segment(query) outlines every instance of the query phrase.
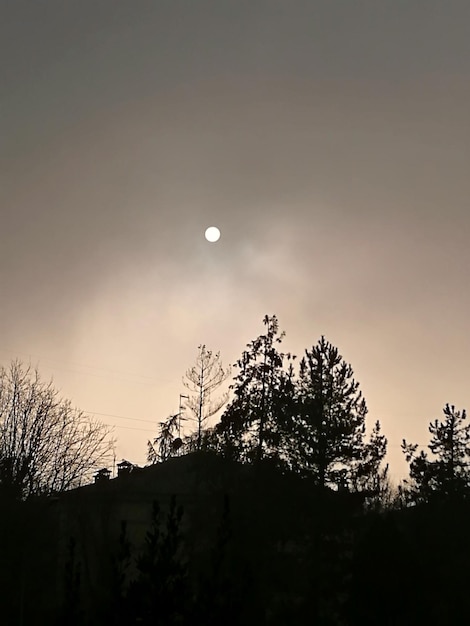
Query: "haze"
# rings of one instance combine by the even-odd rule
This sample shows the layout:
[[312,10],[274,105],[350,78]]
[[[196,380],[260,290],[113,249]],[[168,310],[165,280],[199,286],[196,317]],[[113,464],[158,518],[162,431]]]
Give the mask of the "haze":
[[[234,363],[248,342],[262,332],[262,316],[275,313],[287,334],[283,347],[300,355],[324,334],[351,364],[369,406],[369,426],[378,418],[387,436],[392,477],[407,470],[399,446],[402,439],[428,443],[427,423],[441,416],[445,402],[469,409],[469,212],[470,4],[462,2],[295,1],[197,2],[14,0],[1,7],[0,178],[0,361],[5,365],[15,356],[31,362],[77,406],[116,427],[118,457],[145,464],[146,440],[156,434],[156,423],[177,410],[182,376],[193,365],[200,342],[221,353],[224,364]],[[204,240],[204,230],[215,223],[224,235],[215,246]]]

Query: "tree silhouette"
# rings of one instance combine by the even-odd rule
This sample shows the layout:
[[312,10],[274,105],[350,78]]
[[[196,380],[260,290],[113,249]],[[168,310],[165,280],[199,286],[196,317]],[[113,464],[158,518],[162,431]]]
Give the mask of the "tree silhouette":
[[387,440],[381,432],[381,426],[379,421],[376,421],[368,441],[363,447],[360,459],[353,470],[351,476],[351,486],[356,491],[369,492],[373,498],[369,500],[369,505],[378,506],[386,506],[392,497],[392,487],[389,480],[388,470],[389,468],[388,464],[383,465],[383,461],[387,451]]
[[283,367],[284,359],[290,360],[296,357],[278,351],[275,345],[282,342],[285,332],[279,333],[279,325],[276,315],[270,317],[266,315],[263,320],[267,332],[247,345],[248,350],[244,351],[241,358],[235,364],[239,371],[230,387],[234,391],[235,397],[222,416],[216,429],[223,442],[222,446],[226,455],[235,459],[249,462],[258,461],[266,457],[280,458],[285,428],[284,422],[289,397],[293,394],[292,379]]
[[111,622],[113,626],[126,626],[129,622],[128,608],[126,602],[126,587],[131,560],[132,546],[128,537],[126,520],[122,520],[117,552],[111,559],[111,602],[110,613],[107,622]]
[[80,605],[81,571],[80,563],[77,559],[76,550],[76,540],[72,536],[69,541],[68,550],[68,557],[65,565],[64,580],[64,589],[65,593],[64,602],[62,613],[62,619],[61,623],[68,624],[71,626],[78,626],[82,624],[84,613]]
[[73,409],[69,401],[60,399],[51,382],[46,383],[42,381],[38,371],[24,366],[18,361],[13,361],[8,369],[0,367],[0,488],[4,496],[21,499],[36,495],[62,491],[78,486],[91,478],[94,472],[109,461],[114,447],[114,441],[109,438],[109,428],[87,417],[83,412]]
[[146,535],[143,549],[136,559],[137,577],[131,581],[126,596],[126,615],[129,623],[144,626],[160,625],[165,626],[180,624],[189,613],[190,593],[189,594],[187,568],[181,557],[182,538],[180,528],[183,512],[182,506],[176,506],[176,498],[172,496],[166,523],[166,530],[162,531],[161,511],[158,502],[154,500],[152,508],[151,526]]
[[175,436],[179,429],[179,414],[169,416],[165,421],[159,423],[159,434],[154,440],[147,443],[148,449],[147,458],[148,462],[154,464],[159,462],[163,462],[173,456],[182,444],[181,439]]
[[445,420],[430,422],[429,429],[431,439],[428,447],[435,458],[431,460],[424,450],[417,454],[418,444],[410,444],[403,440],[402,447],[406,460],[409,464],[409,470],[410,480],[405,480],[404,492],[408,502],[427,502],[436,498],[452,498],[468,495],[470,486],[470,424],[465,424],[466,416],[466,410],[459,411],[452,405],[447,404],[443,410]]
[[367,406],[360,390],[358,382],[354,380],[352,367],[344,361],[338,350],[322,336],[317,344],[306,352],[300,363],[297,387],[297,413],[295,466],[301,473],[314,475],[320,487],[333,486],[355,489],[377,487],[380,477],[379,468],[386,452],[386,440],[380,433],[380,423],[376,423],[369,442],[365,442],[365,418],[367,414]]
[[224,368],[220,359],[220,353],[214,353],[207,349],[205,345],[199,345],[195,365],[187,371],[183,383],[192,394],[186,402],[186,406],[192,413],[192,419],[196,421],[197,425],[196,433],[189,440],[193,447],[198,450],[202,448],[203,433],[207,420],[218,412],[228,400],[228,392],[212,402],[212,393],[218,389],[231,373],[231,367]]
[[243,614],[249,599],[246,586],[247,579],[242,581],[239,570],[239,564],[235,562],[233,551],[234,549],[232,538],[233,533],[230,508],[230,499],[228,494],[224,494],[224,500],[222,516],[213,545],[207,574],[202,578],[195,615],[197,623],[203,623],[207,626],[215,626],[220,624],[237,625],[244,622]]

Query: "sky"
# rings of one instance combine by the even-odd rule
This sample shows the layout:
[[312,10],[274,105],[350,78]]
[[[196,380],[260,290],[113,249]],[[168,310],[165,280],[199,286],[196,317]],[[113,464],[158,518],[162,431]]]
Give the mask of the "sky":
[[[400,440],[429,443],[428,423],[441,416],[446,403],[469,409],[470,141],[470,74],[469,3],[464,0],[355,0],[132,0],[2,0],[0,12],[0,364],[17,357],[36,366],[76,406],[115,428],[118,458],[145,465],[147,440],[156,435],[156,423],[177,411],[184,373],[194,364],[199,343],[220,354],[224,365],[236,362],[248,342],[262,333],[264,314],[276,314],[286,335],[283,348],[300,356],[324,335],[351,365],[369,408],[368,427],[378,419],[389,442],[390,473],[397,480],[407,472]],[[223,234],[215,245],[204,240],[204,230],[214,224]]]

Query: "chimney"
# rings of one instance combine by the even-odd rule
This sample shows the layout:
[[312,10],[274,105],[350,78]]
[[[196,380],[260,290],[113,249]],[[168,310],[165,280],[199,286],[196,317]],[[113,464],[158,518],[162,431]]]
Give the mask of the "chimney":
[[109,480],[110,475],[111,471],[106,468],[104,468],[100,470],[95,474],[95,483],[101,482]]
[[117,464],[118,470],[118,478],[124,476],[129,475],[134,467],[133,464],[126,460],[123,460],[123,461]]

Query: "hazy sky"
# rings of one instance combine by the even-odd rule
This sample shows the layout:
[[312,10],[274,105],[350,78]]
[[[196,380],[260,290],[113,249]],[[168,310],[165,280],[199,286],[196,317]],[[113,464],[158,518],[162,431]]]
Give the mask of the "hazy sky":
[[[369,406],[369,426],[378,418],[389,440],[390,471],[398,478],[406,469],[399,446],[402,438],[427,444],[429,421],[440,418],[446,402],[469,409],[470,152],[470,3],[465,0],[303,0],[131,0],[0,0],[0,363],[17,356],[38,366],[75,405],[116,426],[118,457],[144,464],[147,439],[156,433],[153,424],[177,410],[183,373],[193,365],[200,342],[221,353],[224,364],[235,362],[247,343],[263,331],[262,316],[276,313],[286,334],[284,348],[300,355],[324,334],[351,364]],[[203,232],[212,223],[222,229],[218,244],[205,243]]]

